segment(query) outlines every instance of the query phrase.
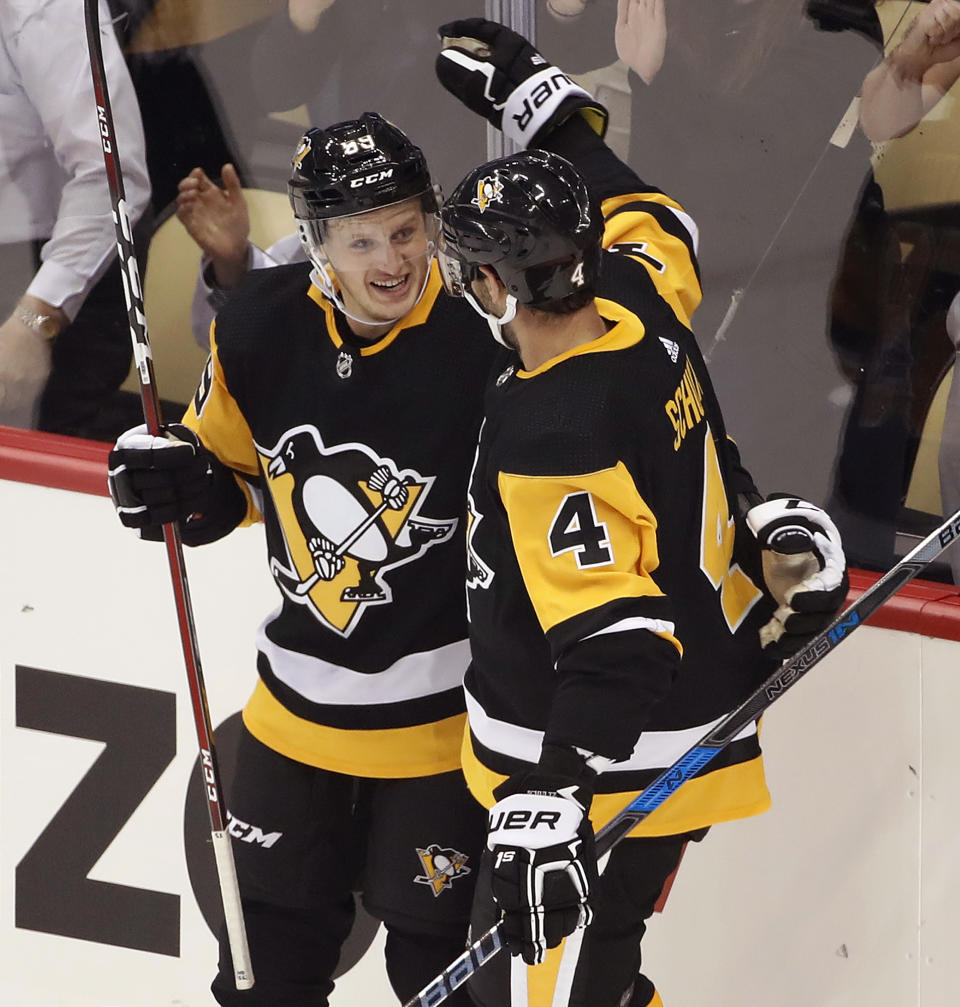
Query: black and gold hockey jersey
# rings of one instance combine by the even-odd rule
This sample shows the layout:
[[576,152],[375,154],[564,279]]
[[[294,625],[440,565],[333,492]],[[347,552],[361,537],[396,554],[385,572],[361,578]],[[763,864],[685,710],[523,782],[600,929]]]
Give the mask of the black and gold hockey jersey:
[[[537,762],[543,741],[572,746],[616,760],[598,779],[593,824],[605,822],[750,692],[773,666],[761,653],[757,629],[772,613],[773,603],[738,562],[735,494],[755,490],[724,430],[723,419],[688,320],[699,299],[692,223],[676,202],[657,191],[608,194],[603,204],[606,225],[604,258],[596,305],[609,327],[605,336],[565,352],[530,372],[504,354],[500,373],[491,384],[468,497],[468,601],[473,659],[466,680],[469,728],[464,747],[464,768],[474,795],[489,807],[492,791],[506,776]],[[633,834],[672,834],[763,811],[769,804],[756,728],[750,727]]]
[[310,265],[298,264],[252,272],[217,318],[211,340],[212,353],[204,377],[184,420],[236,475],[248,499],[245,523],[264,520],[269,566],[283,600],[257,631],[259,683],[243,714],[245,724],[259,741],[295,760],[341,773],[372,777],[413,777],[457,769],[465,716],[461,684],[469,656],[463,594],[464,519],[466,484],[480,423],[483,388],[495,350],[486,327],[467,305],[443,295],[435,264],[420,304],[376,343],[360,344],[310,279]]

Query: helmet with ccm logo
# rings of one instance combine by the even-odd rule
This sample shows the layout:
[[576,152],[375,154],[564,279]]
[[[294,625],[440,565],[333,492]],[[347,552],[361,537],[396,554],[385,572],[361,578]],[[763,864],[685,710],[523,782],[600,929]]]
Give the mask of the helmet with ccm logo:
[[355,214],[387,206],[415,196],[423,197],[426,212],[437,211],[437,202],[424,154],[401,130],[375,113],[366,113],[358,119],[341,122],[326,128],[312,128],[303,135],[292,160],[288,191],[293,212],[298,221],[318,221],[335,217]]
[[470,284],[483,264],[490,267],[518,303],[543,310],[561,312],[591,296],[600,272],[603,225],[601,210],[576,167],[555,153],[533,149],[488,162],[466,176],[442,207],[440,261],[448,291],[457,296],[470,296]]

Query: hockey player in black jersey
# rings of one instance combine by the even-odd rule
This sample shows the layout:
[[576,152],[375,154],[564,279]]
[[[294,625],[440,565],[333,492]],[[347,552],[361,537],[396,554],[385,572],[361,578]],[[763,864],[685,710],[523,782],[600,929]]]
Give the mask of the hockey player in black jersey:
[[481,417],[482,389],[495,352],[482,322],[465,303],[445,296],[433,256],[438,225],[436,197],[423,155],[399,129],[373,114],[305,133],[293,159],[289,193],[308,262],[249,272],[213,323],[210,361],[184,422],[157,439],[137,430],[122,435],[111,457],[111,485],[123,522],[151,537],[163,520],[179,520],[186,544],[201,545],[255,520],[265,522],[268,562],[283,602],[257,632],[259,681],[246,707],[229,807],[233,816],[280,837],[270,845],[235,842],[234,851],[255,978],[253,990],[236,991],[225,936],[213,992],[220,1005],[314,1007],[327,1003],[342,943],[350,929],[358,884],[367,910],[387,925],[387,972],[399,1001],[407,1000],[464,947],[484,828],[484,811],[468,793],[459,768],[465,719],[462,679],[469,659],[463,585],[466,486]]
[[465,680],[469,726],[462,761],[470,789],[491,812],[472,922],[478,934],[502,916],[511,956],[497,956],[470,979],[471,996],[482,1007],[650,1007],[663,1002],[640,968],[644,926],[688,843],[719,822],[761,813],[769,805],[756,726],[748,729],[612,851],[605,865],[596,864],[592,835],[770,673],[773,664],[827,623],[844,599],[847,583],[842,545],[830,517],[813,504],[787,496],[763,501],[725,432],[721,412],[689,324],[699,298],[695,226],[676,201],[640,181],[578,116],[551,128],[550,117],[573,84],[520,36],[493,22],[474,19],[444,25],[437,72],[446,88],[528,150],[485,164],[466,177],[443,206],[439,257],[446,287],[482,313],[504,350],[489,391],[468,494],[468,605],[472,661]]

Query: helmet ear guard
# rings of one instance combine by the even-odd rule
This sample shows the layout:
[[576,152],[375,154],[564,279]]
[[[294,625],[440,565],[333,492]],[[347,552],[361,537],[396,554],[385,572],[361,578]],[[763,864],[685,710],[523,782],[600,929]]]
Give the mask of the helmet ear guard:
[[[496,252],[490,250],[491,241],[475,235],[473,243],[463,234],[459,234],[446,223],[442,223],[441,235],[437,252],[438,262],[445,289],[451,296],[464,298],[477,313],[486,319],[495,340],[502,345],[510,347],[503,335],[503,326],[515,319],[518,303],[517,297],[511,292],[507,293],[505,311],[498,317],[484,309],[474,293],[472,287],[473,282],[481,277],[481,265],[488,264],[478,260],[496,258]],[[472,244],[477,261],[472,261],[460,252],[457,240],[468,246]],[[496,273],[496,266],[490,263],[490,268]],[[486,253],[479,250],[486,247]],[[451,240],[446,239],[449,232]]]

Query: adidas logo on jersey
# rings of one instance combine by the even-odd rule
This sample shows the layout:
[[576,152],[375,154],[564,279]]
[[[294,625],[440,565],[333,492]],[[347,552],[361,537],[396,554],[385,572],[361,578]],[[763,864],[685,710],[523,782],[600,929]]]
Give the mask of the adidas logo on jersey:
[[661,336],[659,337],[660,341],[666,350],[672,362],[675,364],[678,360],[680,349],[679,344],[672,340]]

